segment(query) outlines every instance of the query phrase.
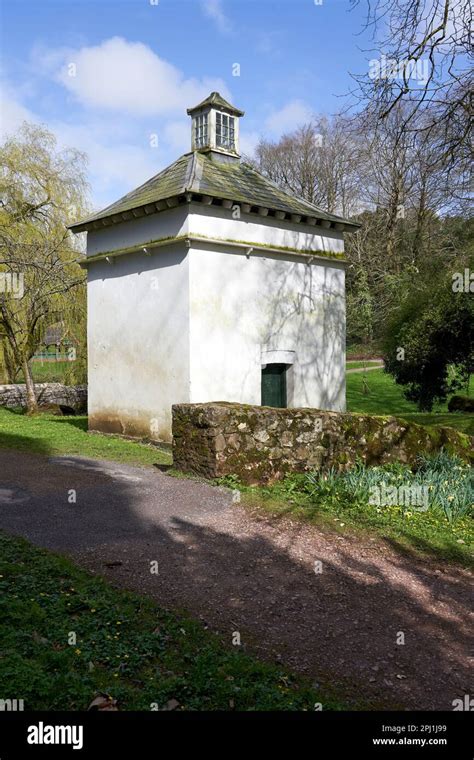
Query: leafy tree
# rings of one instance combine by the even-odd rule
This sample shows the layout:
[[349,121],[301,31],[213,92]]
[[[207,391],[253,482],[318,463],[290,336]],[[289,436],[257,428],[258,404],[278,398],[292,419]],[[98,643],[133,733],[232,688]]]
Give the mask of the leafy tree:
[[65,225],[85,212],[85,156],[74,150],[60,150],[53,135],[42,127],[25,123],[16,136],[8,139],[0,149],[0,333],[4,370],[12,380],[21,368],[25,377],[28,411],[36,410],[37,403],[29,362],[39,345],[48,325],[58,322],[77,323],[83,304],[77,296],[79,288],[84,287],[84,275],[77,262],[80,251]]
[[431,412],[434,402],[445,402],[448,395],[468,382],[474,359],[474,304],[470,291],[453,292],[453,280],[445,275],[435,289],[426,287],[421,291],[413,292],[402,307],[390,326],[385,343],[385,368],[395,379],[398,384],[405,386],[405,396],[418,404],[419,410]]

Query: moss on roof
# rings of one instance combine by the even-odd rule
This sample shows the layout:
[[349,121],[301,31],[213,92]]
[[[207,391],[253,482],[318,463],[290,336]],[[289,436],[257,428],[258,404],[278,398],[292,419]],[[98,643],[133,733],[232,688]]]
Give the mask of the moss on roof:
[[320,208],[299,197],[289,194],[248,164],[238,161],[225,163],[212,158],[212,154],[206,154],[195,151],[183,155],[172,164],[146,182],[100,212],[70,226],[72,230],[89,223],[186,193],[194,193],[270,209],[276,211],[315,217],[319,219],[352,224],[341,217],[327,213]]
[[244,115],[244,111],[238,109],[223,98],[218,91],[210,92],[210,95],[197,105],[191,108],[187,109],[187,114],[191,115],[198,110],[209,106],[219,109],[225,110],[240,117]]

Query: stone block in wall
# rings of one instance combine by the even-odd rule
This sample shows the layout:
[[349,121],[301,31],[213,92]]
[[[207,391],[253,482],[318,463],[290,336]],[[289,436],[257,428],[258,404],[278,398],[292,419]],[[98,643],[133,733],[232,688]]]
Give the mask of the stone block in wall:
[[350,468],[358,459],[371,465],[398,461],[413,464],[421,452],[432,453],[443,448],[469,461],[472,457],[474,439],[451,428],[426,428],[397,418],[347,413],[330,412],[314,409],[279,409],[220,402],[213,404],[181,404],[173,406],[173,446],[174,466],[178,469],[211,478],[235,475],[243,482],[251,484],[268,483],[295,472]]
[[[58,383],[37,383],[35,387],[36,394],[39,408],[45,409],[55,407],[62,408],[63,411],[78,414],[87,412],[87,385],[69,386]],[[26,408],[26,386],[23,384],[9,384],[7,385],[0,385],[0,405],[9,408]]]

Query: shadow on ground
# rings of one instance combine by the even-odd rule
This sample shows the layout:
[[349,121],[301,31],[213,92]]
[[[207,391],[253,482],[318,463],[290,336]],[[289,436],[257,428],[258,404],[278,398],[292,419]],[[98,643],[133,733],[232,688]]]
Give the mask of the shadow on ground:
[[[467,571],[419,562],[375,541],[323,533],[310,526],[251,515],[239,505],[232,505],[229,493],[192,480],[170,478],[160,472],[70,457],[53,459],[0,450],[1,488],[10,491],[10,502],[0,504],[0,527],[43,546],[67,553],[84,566],[107,577],[113,583],[148,595],[167,608],[184,609],[223,634],[230,646],[234,632],[240,632],[242,646],[266,659],[276,660],[335,691],[348,703],[415,709],[452,709],[452,701],[469,692],[469,674],[467,665],[469,592]],[[150,563],[158,561],[159,575],[150,573]],[[22,500],[14,503],[16,488]]]
[[50,422],[56,422],[70,425],[82,431],[87,432],[88,430],[88,421],[87,416],[80,416],[66,415],[64,416],[59,415],[50,417]]

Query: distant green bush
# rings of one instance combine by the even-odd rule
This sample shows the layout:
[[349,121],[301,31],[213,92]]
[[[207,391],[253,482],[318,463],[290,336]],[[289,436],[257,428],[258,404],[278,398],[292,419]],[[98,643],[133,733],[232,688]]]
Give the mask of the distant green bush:
[[468,396],[454,395],[450,400],[448,404],[448,412],[466,412],[470,413],[474,412],[474,399]]

